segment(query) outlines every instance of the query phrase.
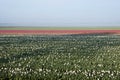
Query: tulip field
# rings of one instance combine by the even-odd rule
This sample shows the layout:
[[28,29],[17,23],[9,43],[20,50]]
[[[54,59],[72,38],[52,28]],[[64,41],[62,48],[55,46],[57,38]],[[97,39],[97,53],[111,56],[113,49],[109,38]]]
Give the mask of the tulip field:
[[0,34],[0,80],[120,80],[120,35],[116,34],[104,33],[92,33],[90,34],[70,34],[48,35],[44,34],[44,35],[40,34],[34,35],[36,34],[26,34],[22,35],[16,34]]

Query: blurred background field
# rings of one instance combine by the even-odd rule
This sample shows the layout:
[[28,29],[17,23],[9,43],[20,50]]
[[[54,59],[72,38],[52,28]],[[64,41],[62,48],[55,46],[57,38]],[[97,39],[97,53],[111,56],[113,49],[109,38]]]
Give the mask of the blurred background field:
[[107,26],[103,27],[105,26],[100,27],[96,26],[97,27],[86,27],[88,26],[84,27],[75,27],[77,26],[73,27],[75,26],[67,27],[60,27],[62,26],[58,27],[60,26],[55,27],[57,26],[51,27],[46,27],[48,26],[44,27],[34,26],[29,27],[28,25],[28,27],[24,26],[15,26],[17,27],[13,26],[7,26],[9,27],[5,26],[7,27],[4,26],[0,26],[0,30],[120,30],[120,27],[116,26],[113,26],[109,27],[111,26],[105,27]]

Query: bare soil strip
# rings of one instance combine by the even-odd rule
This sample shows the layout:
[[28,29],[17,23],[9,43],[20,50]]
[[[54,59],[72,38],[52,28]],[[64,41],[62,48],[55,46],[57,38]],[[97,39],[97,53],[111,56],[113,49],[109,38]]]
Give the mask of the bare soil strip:
[[70,34],[88,34],[101,33],[105,33],[116,34],[120,34],[120,30],[0,30],[0,34],[11,34],[20,35],[29,34],[27,35],[31,34],[30,35],[34,34],[43,35],[57,35]]

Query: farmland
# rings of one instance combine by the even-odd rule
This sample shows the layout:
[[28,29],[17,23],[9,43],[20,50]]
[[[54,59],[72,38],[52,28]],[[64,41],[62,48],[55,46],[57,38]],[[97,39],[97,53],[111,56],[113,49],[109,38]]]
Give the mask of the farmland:
[[4,79],[29,80],[59,80],[81,80],[79,79],[88,80],[120,80],[120,35],[113,34],[114,30],[111,34],[108,30],[108,32],[96,33],[97,32],[92,33],[82,34],[79,33],[75,34],[61,34],[57,35],[53,34],[54,35],[40,34],[26,34],[20,35],[13,33],[15,34],[1,34],[0,37],[0,79]]
[[104,33],[109,33],[116,34],[120,34],[120,28],[118,27],[113,27],[115,28],[111,27],[105,28],[107,27],[101,28],[102,27],[98,28],[93,28],[95,27],[91,28],[85,27],[86,28],[82,27],[81,28],[77,27],[56,27],[58,28],[54,27],[0,27],[0,34],[9,34],[7,35],[11,34],[15,35],[15,34],[19,35],[17,34],[21,35],[25,34],[29,35],[27,34],[34,35],[32,34],[37,35],[49,35],[47,34],[52,35],[57,35],[72,34],[89,34]]

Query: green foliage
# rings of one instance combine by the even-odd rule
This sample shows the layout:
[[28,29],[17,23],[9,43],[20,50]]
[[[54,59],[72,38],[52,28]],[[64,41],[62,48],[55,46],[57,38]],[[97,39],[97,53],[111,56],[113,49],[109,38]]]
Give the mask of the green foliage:
[[0,80],[4,79],[27,80],[38,80],[36,79],[43,80],[59,80],[57,79],[64,80],[81,80],[79,79],[88,80],[119,80],[120,78],[120,37],[119,35],[99,34],[94,34],[90,35],[26,35],[22,36],[16,35],[0,35]]

